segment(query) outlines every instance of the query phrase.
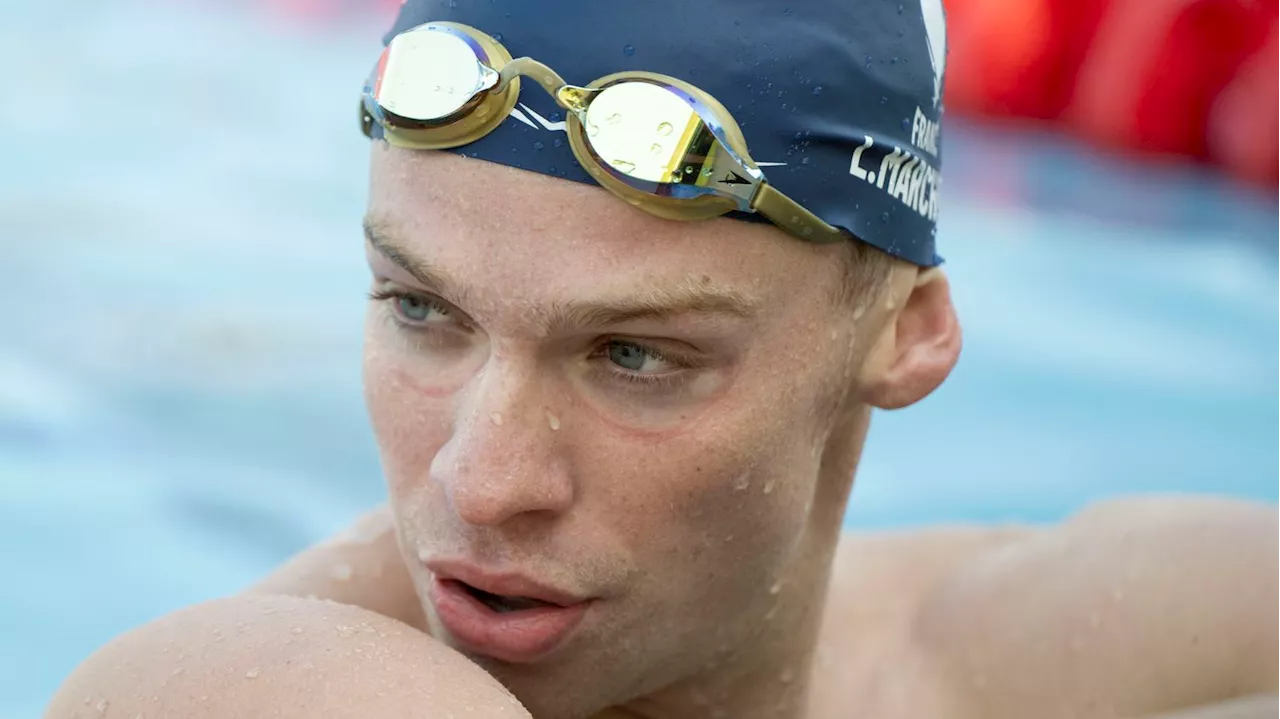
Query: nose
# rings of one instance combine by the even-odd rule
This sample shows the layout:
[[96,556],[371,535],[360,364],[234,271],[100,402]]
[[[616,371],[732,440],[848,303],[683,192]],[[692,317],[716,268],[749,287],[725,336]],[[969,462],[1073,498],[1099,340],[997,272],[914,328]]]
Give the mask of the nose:
[[536,374],[492,359],[461,394],[455,410],[453,433],[433,459],[431,470],[433,480],[442,486],[457,515],[470,525],[497,527],[516,518],[528,515],[557,516],[571,508],[575,495],[572,477],[556,445],[558,420],[549,419]]

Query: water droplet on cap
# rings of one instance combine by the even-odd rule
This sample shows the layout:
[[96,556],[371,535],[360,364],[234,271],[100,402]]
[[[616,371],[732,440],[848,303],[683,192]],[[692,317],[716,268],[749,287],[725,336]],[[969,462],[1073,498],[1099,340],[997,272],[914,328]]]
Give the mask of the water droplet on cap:
[[610,163],[617,169],[624,173],[629,173],[635,171],[635,163],[620,159],[615,159]]
[[823,85],[817,85],[812,89],[812,94],[816,96],[822,94],[823,90]]
[[881,222],[885,223],[889,222],[890,218],[890,212],[883,212],[881,215]]
[[663,136],[667,136],[671,134],[673,130],[673,126],[671,123],[663,121],[658,125],[656,130],[658,134]]
[[684,170],[685,174],[692,174],[695,172],[695,168],[691,165],[687,165]]
[[635,46],[631,44],[626,44],[623,48],[623,54],[627,56],[633,56],[636,50]]
[[494,40],[498,42],[502,42],[504,38],[503,33],[493,33],[492,36]]
[[662,146],[656,143],[650,146],[650,155],[657,156],[662,153]]
[[621,113],[615,113],[606,118],[607,123],[617,125],[622,119]]
[[537,151],[542,150],[545,146],[543,142],[539,141],[535,141],[533,144],[533,148]]
[[559,138],[555,138],[553,141],[553,146],[557,148],[561,147],[563,144],[563,140]]

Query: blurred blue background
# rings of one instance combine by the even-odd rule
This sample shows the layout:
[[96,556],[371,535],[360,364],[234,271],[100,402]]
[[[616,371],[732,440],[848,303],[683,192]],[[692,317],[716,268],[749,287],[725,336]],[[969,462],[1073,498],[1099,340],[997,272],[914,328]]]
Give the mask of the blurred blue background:
[[[62,677],[91,651],[119,632],[182,605],[233,592],[381,499],[384,491],[359,391],[359,344],[365,280],[359,231],[368,148],[355,126],[355,100],[389,17],[333,1],[330,17],[298,16],[296,3],[67,2],[0,3],[0,389],[0,717],[35,717]],[[873,527],[947,521],[1049,521],[1102,497],[1145,491],[1212,492],[1277,501],[1277,207],[1274,199],[1182,167],[1126,164],[1034,130],[985,129],[950,123],[940,237],[967,335],[963,360],[943,390],[916,407],[877,417],[849,517],[851,527]]]

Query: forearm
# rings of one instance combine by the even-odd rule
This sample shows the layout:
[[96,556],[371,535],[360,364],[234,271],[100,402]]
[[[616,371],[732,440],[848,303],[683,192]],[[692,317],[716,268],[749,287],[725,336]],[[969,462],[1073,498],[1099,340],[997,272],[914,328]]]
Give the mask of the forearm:
[[425,630],[421,606],[398,549],[392,520],[386,509],[378,509],[363,516],[341,533],[301,552],[244,592],[259,595],[280,595],[325,599],[364,608]]

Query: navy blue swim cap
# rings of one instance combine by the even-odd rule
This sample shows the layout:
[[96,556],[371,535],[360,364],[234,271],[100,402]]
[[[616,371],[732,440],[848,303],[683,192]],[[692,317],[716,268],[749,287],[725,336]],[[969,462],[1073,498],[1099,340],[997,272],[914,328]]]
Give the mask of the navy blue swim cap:
[[[469,25],[494,37],[516,57],[528,56],[551,67],[570,83],[584,85],[617,71],[636,70],[668,74],[701,88],[725,106],[740,125],[749,151],[772,185],[827,222],[892,255],[925,267],[940,263],[934,244],[939,194],[941,100],[946,48],[942,0],[790,0],[645,0],[641,2],[536,2],[529,0],[406,0],[385,43],[401,32],[430,21],[450,21]],[[595,185],[595,181],[579,166],[564,135],[563,112],[545,92],[523,92],[510,118],[487,136],[453,151],[493,162]],[[756,214],[733,212],[729,216],[756,222],[768,221]]]

